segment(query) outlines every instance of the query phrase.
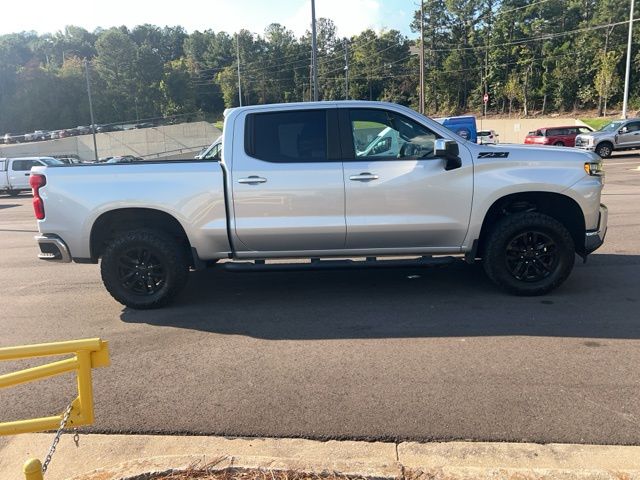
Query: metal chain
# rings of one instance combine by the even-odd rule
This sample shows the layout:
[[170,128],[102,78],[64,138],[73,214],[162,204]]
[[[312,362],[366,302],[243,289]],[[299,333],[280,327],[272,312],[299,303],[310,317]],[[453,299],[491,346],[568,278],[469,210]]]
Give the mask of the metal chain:
[[[60,425],[55,435],[52,443],[49,450],[44,462],[42,466],[42,470],[43,474],[46,473],[48,467],[56,450],[57,445],[68,421],[73,407],[70,403],[63,415]],[[79,436],[76,428],[74,428],[74,433],[73,440],[77,448],[79,445]]]

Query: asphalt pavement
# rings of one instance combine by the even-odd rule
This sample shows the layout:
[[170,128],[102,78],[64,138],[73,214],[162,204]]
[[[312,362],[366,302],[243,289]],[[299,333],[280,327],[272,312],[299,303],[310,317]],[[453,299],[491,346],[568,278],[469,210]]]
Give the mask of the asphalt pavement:
[[[607,179],[603,200],[610,208],[608,235],[604,246],[583,263],[579,261],[565,285],[546,297],[526,298],[509,296],[494,288],[478,266],[457,265],[444,267],[349,271],[278,273],[228,273],[214,269],[192,274],[185,291],[171,307],[154,311],[131,311],[112,300],[101,284],[97,265],[49,264],[36,260],[35,224],[28,194],[15,198],[0,195],[0,347],[98,336],[111,342],[112,367],[95,370],[96,423],[89,431],[109,432],[210,434],[214,435],[389,440],[460,440],[640,444],[640,156],[618,155],[606,161]],[[72,376],[66,376],[0,391],[0,421],[59,413],[76,394]],[[3,362],[0,372],[16,369],[18,364]]]

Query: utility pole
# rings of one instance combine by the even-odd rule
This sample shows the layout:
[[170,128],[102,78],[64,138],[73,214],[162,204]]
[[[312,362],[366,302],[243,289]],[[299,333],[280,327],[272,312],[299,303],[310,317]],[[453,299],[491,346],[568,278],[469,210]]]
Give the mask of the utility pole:
[[424,103],[425,105],[424,92],[424,85],[425,81],[424,74],[424,0],[421,0],[420,15],[420,76],[419,109],[419,113],[424,114],[425,112]]
[[630,69],[631,60],[632,38],[633,27],[634,13],[634,0],[631,0],[629,21],[628,40],[627,51],[626,64],[625,79],[624,92],[623,103],[622,118],[625,119],[627,118],[628,97],[629,93]]
[[317,54],[316,31],[315,2],[315,0],[311,0],[312,27],[312,57],[313,87],[313,100],[318,102],[318,95],[317,62]]
[[237,66],[238,88],[238,92],[239,106],[242,107],[242,93],[241,84],[240,63],[239,42],[239,35],[240,34],[236,33],[236,44],[237,62]]
[[96,137],[94,116],[92,104],[92,97],[90,84],[89,73],[88,61],[86,56],[84,60],[85,73],[90,112],[91,128],[93,140],[94,150],[95,162],[98,162],[98,155]]
[[348,40],[345,39],[345,68],[344,66],[345,74],[345,100],[349,100],[349,63],[348,44]]

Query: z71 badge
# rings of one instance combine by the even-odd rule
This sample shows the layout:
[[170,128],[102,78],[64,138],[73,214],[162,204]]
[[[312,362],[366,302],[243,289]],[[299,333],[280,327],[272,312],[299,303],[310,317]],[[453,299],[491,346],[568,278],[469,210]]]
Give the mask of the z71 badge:
[[480,152],[478,156],[479,159],[484,158],[506,158],[509,156],[509,152]]

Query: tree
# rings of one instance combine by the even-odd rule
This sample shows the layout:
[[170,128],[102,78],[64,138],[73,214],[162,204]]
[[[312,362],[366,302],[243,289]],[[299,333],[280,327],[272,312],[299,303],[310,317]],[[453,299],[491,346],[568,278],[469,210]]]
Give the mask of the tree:
[[620,57],[616,52],[610,51],[605,54],[601,55],[599,69],[594,80],[594,86],[597,93],[603,101],[603,115],[606,116],[607,104],[608,100],[620,89],[620,78],[615,71]]

